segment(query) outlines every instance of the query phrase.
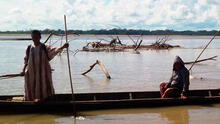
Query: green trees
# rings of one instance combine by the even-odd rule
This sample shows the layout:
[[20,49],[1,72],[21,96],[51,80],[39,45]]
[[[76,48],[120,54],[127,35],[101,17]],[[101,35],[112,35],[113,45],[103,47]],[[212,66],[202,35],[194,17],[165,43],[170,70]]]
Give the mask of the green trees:
[[[203,30],[193,31],[187,30],[183,31],[167,30],[146,30],[128,29],[120,29],[114,28],[112,29],[106,29],[94,30],[96,29],[88,30],[68,30],[68,33],[86,34],[95,34],[100,35],[98,34],[107,35],[141,35],[139,34],[148,35],[213,35],[218,31],[216,30],[209,31]],[[60,29],[56,30],[49,29],[45,29],[40,31],[44,34],[55,33],[60,33],[60,34],[64,33],[64,31]],[[11,34],[24,34],[32,32],[30,31],[26,31],[20,30],[22,31],[0,31],[0,33]]]

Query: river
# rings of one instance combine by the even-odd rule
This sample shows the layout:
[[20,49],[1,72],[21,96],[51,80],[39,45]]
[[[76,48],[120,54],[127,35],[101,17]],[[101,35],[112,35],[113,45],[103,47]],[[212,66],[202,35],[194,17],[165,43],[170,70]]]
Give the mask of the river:
[[[194,61],[203,48],[211,38],[211,36],[169,36],[170,41],[166,42],[173,45],[179,45],[182,47],[168,50],[140,50],[140,54],[135,54],[131,51],[125,52],[79,52],[74,56],[72,52],[70,55],[74,92],[101,92],[134,91],[158,91],[159,82],[168,81],[171,74],[172,64],[176,55],[179,55],[185,62]],[[115,123],[115,122],[123,124],[132,123],[172,123],[176,124],[183,123],[216,123],[220,120],[218,116],[220,113],[220,105],[211,105],[209,106],[193,106],[171,107],[148,109],[109,110],[80,113],[81,116],[77,117],[76,123]],[[23,60],[27,46],[32,41],[22,41],[0,40],[0,75],[11,73],[18,73],[22,70],[23,64]],[[220,87],[220,65],[218,57],[216,61],[208,61],[197,64],[192,69],[191,74],[194,78],[190,80],[190,89],[211,89]],[[31,124],[44,123],[74,123],[74,118],[70,115],[41,115],[35,114],[37,115],[4,115],[0,116],[0,123],[10,124],[15,122],[19,124],[27,123]],[[70,93],[70,86],[68,76],[67,58],[65,53],[54,58],[51,62],[53,70],[53,80],[56,93]],[[23,94],[23,90],[24,82],[23,78],[11,78],[13,79],[0,80],[0,95],[13,94]],[[74,51],[81,48],[91,41],[96,41],[101,39],[110,40],[115,36],[93,35],[83,35],[81,36],[70,36],[70,50]],[[201,57],[201,59],[220,55],[220,37],[217,37],[211,44]],[[96,60],[100,60],[107,68],[112,78],[111,80],[107,80],[101,70],[97,67],[85,76],[82,76],[81,73],[87,70]],[[143,36],[143,44],[150,44],[164,36]],[[57,48],[61,43],[61,37],[53,37],[48,42]],[[132,44],[131,39],[126,36],[119,36],[123,44]],[[31,37],[28,35],[0,35],[0,38],[22,37]],[[46,41],[47,35],[43,35],[42,41]],[[138,39],[138,36],[133,36],[133,39]],[[187,65],[188,69],[191,65]]]

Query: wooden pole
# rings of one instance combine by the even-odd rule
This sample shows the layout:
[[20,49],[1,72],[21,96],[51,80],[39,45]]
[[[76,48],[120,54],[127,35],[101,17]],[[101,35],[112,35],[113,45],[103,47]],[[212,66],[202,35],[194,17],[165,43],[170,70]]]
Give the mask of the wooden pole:
[[46,39],[44,43],[48,43],[47,42],[53,34],[54,33],[50,33],[50,34],[47,39]]
[[94,68],[96,64],[98,64],[103,72],[106,76],[106,78],[111,79],[111,77],[108,71],[104,65],[105,64],[103,64],[98,60],[97,59],[95,63],[91,65],[89,69],[83,73],[81,74],[84,75],[85,75],[89,72]]
[[97,59],[97,62],[99,65],[101,69],[108,79],[111,79],[111,77],[108,71],[105,67],[104,64],[103,64],[99,61]]
[[141,39],[139,43],[134,50],[137,51],[137,49],[142,45],[140,44],[144,41],[142,40]]
[[16,74],[10,74],[2,75],[0,76],[0,80],[12,78],[19,77],[25,76],[20,74],[20,73]]
[[201,52],[198,57],[197,57],[192,65],[189,69],[189,72],[195,64],[196,62],[199,58],[209,45],[219,33],[220,31],[220,30],[218,31],[217,31],[208,43],[205,47]]
[[32,38],[0,38],[0,40],[32,40]]
[[92,64],[88,70],[85,72],[81,74],[84,75],[85,75],[89,72],[94,68],[97,63],[98,65],[98,60],[93,64]]
[[11,74],[1,75],[0,78],[15,77],[24,76],[19,73],[17,74]]
[[184,62],[184,64],[190,64],[197,63],[210,60],[217,60],[215,58],[218,56],[214,56],[209,58],[199,60],[195,62],[196,61],[188,62]]
[[[46,39],[44,43],[48,43],[47,42],[51,37],[51,36],[55,35],[56,36],[66,36],[66,34],[63,34],[65,35],[61,34],[51,33],[50,34],[47,39]],[[79,34],[75,33],[71,33],[73,34],[67,34],[68,35],[75,35],[79,36]]]
[[[67,48],[67,53],[68,67],[69,73],[70,83],[72,96],[72,100],[74,100],[74,94],[72,80],[71,69],[70,65],[69,52],[69,48]],[[67,30],[66,17],[66,15],[64,15],[65,31],[65,35],[66,43],[68,43]]]

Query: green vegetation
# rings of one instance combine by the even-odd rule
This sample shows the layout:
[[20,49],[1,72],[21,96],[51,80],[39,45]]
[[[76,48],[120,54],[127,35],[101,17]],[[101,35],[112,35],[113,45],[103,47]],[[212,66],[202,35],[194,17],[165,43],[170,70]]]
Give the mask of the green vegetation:
[[[207,30],[192,31],[188,30],[184,31],[164,30],[154,30],[152,31],[148,30],[144,30],[126,29],[119,29],[113,28],[115,29],[105,30],[107,29],[95,30],[69,30],[68,33],[86,34],[95,34],[112,35],[116,34],[114,35],[141,35],[139,34],[148,35],[214,35],[217,31],[218,30],[206,31]],[[26,34],[32,32],[30,31],[0,31],[1,34]],[[44,34],[55,33],[65,33],[63,32],[65,31],[60,29],[56,30],[45,29],[40,31]]]

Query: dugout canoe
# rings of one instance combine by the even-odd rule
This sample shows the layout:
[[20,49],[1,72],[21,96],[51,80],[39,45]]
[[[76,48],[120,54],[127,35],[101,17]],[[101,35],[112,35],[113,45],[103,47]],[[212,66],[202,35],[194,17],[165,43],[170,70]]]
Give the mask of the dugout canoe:
[[220,89],[205,89],[203,90],[193,90],[189,91],[189,98],[185,99],[177,98],[169,98],[161,99],[159,91],[155,91],[133,92],[121,92],[99,93],[78,93],[74,94],[75,99],[73,102],[71,94],[57,94],[49,99],[43,102],[23,101],[19,99],[24,97],[21,95],[10,95],[0,96],[0,114],[13,113],[70,113],[74,111],[78,112],[83,111],[106,109],[130,108],[137,108],[158,107],[171,106],[188,105],[192,105],[211,104],[220,103]]

